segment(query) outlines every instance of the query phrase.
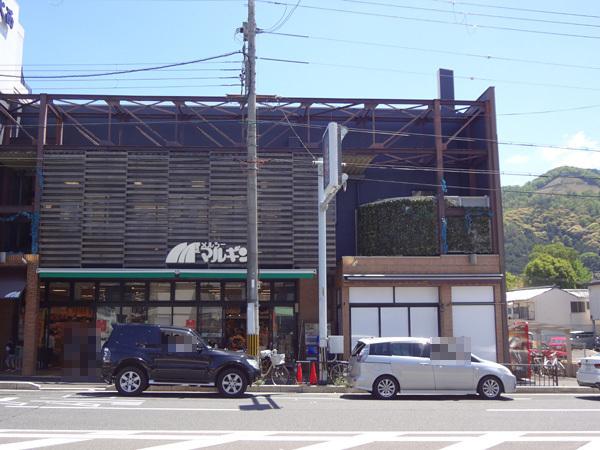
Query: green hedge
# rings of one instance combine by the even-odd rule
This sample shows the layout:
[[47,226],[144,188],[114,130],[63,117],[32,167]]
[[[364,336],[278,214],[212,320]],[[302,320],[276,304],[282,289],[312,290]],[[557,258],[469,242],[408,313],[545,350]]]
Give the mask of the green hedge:
[[365,205],[358,208],[358,225],[357,229],[358,243],[358,254],[364,256],[430,256],[438,254],[438,250],[436,203],[431,199],[415,200],[400,199]]
[[[439,254],[436,203],[432,198],[415,200],[399,199],[359,206],[357,216],[358,256],[434,256]],[[488,208],[464,208],[465,216],[453,216],[447,218],[447,244],[449,253],[475,253],[484,254],[491,253],[490,224],[490,213]]]
[[491,235],[490,212],[488,208],[464,208],[465,212],[464,217],[448,217],[447,233],[448,253],[468,253],[487,254],[491,253]]

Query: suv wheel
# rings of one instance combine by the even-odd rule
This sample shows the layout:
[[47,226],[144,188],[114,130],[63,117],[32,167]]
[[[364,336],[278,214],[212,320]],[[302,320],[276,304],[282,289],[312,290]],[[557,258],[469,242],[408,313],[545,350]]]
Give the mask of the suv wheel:
[[217,387],[220,394],[226,397],[240,397],[246,390],[248,382],[247,381],[247,377],[241,370],[233,368],[225,369],[221,371],[217,379]]
[[397,382],[393,376],[385,375],[380,377],[374,382],[372,394],[375,398],[384,400],[388,400],[394,398],[399,391],[399,387]]
[[144,370],[138,367],[130,366],[121,370],[117,375],[115,385],[119,394],[129,396],[133,396],[141,394],[147,388],[147,377]]
[[477,389],[479,396],[483,399],[490,400],[494,400],[500,398],[502,391],[502,386],[500,381],[495,377],[491,376],[487,376],[482,379],[479,384]]

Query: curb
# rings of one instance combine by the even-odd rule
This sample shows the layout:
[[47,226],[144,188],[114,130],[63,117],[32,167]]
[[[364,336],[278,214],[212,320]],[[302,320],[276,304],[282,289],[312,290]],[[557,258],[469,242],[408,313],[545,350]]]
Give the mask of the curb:
[[599,392],[594,388],[579,386],[538,386],[540,387],[532,386],[518,386],[516,392],[517,393],[535,393],[539,394],[546,393],[567,393],[590,394]]
[[41,390],[41,385],[31,382],[30,382],[0,381],[0,389],[11,390]]

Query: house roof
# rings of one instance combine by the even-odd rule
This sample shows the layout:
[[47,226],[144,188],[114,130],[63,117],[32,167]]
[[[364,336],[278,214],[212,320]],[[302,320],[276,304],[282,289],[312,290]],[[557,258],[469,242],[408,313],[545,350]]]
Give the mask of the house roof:
[[583,299],[588,299],[589,297],[589,293],[588,289],[564,289],[564,291],[565,291],[576,297]]
[[542,287],[544,288],[521,289],[507,292],[507,302],[516,301],[521,301],[530,299],[538,296],[555,288],[553,287]]

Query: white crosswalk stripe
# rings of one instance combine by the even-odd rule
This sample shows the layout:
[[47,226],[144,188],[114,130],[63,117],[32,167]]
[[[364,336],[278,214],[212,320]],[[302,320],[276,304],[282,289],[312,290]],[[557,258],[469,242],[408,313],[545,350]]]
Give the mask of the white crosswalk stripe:
[[[576,444],[578,448],[587,450],[600,448],[600,431],[529,431],[525,432],[503,431],[386,431],[379,432],[369,431],[346,432],[336,431],[262,431],[212,430],[208,431],[160,430],[68,430],[0,429],[0,450],[23,450],[88,442],[87,447],[96,447],[95,440],[109,440],[118,443],[129,441],[134,447],[146,450],[190,450],[228,444],[238,447],[260,448],[260,443],[280,443],[285,442],[288,447],[300,450],[344,450],[366,445],[412,443],[439,443],[440,449],[449,450],[484,450],[506,443],[524,443],[556,446],[565,443]],[[6,442],[7,439],[24,439],[17,442]]]

